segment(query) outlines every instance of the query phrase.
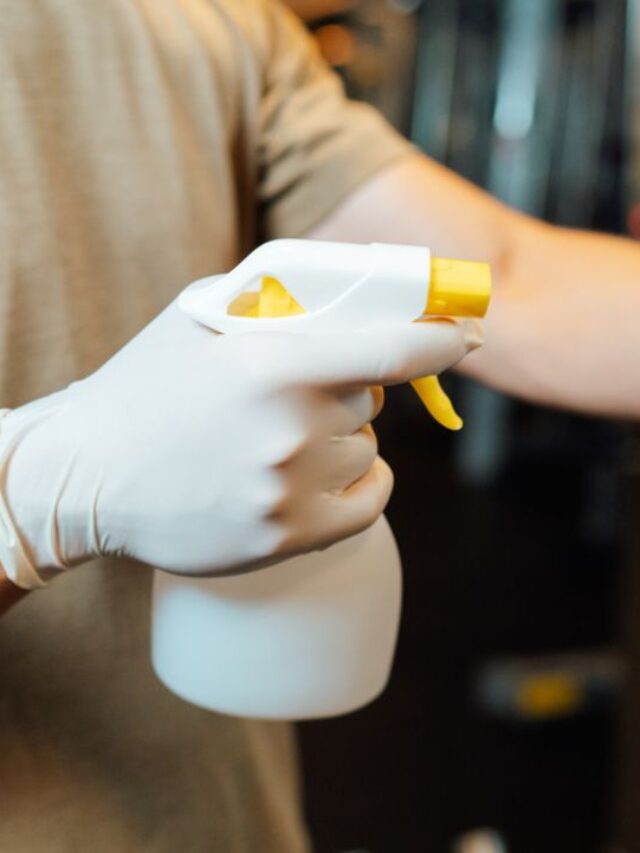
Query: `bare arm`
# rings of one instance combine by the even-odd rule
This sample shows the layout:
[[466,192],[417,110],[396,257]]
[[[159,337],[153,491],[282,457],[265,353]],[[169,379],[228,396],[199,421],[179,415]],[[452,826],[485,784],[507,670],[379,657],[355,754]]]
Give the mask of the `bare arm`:
[[493,266],[496,285],[492,308],[487,319],[487,345],[464,362],[464,372],[512,394],[540,402],[618,417],[640,418],[640,246],[628,240],[549,226],[509,209],[479,189],[417,153],[388,168],[351,195],[338,209],[309,235],[321,239],[427,244],[438,255],[488,260]]

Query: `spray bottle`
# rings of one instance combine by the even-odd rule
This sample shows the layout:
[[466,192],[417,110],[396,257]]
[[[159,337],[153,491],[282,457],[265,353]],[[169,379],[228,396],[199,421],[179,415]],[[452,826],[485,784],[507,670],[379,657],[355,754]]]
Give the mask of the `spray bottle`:
[[[306,719],[344,714],[368,703],[384,689],[390,674],[400,617],[401,569],[397,548],[386,519],[382,517],[371,528],[325,550],[291,558],[271,567],[239,575],[202,579],[179,577],[155,572],[152,623],[152,662],[157,675],[175,694],[201,707],[238,716],[272,719]],[[366,245],[302,240],[275,240],[259,247],[227,275],[210,277],[195,283],[181,295],[179,306],[195,320],[220,333],[231,334],[256,328],[321,334],[325,330],[355,330],[415,321],[426,316],[483,317],[489,305],[491,282],[488,264],[432,258],[427,248],[381,244]],[[411,383],[432,416],[449,429],[459,430],[463,424],[435,377],[425,377]]]

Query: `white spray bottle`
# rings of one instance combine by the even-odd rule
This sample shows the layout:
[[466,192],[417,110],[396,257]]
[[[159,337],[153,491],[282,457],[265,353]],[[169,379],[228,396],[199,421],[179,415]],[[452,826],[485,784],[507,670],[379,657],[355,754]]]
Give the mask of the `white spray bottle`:
[[[201,707],[238,716],[277,719],[306,719],[347,713],[373,700],[385,687],[392,664],[400,616],[401,570],[396,544],[384,516],[368,530],[323,551],[292,558],[270,567],[234,576],[198,579],[155,572],[152,623],[152,663],[159,678],[176,694]],[[259,247],[227,275],[204,279],[187,289],[180,298],[180,307],[196,320],[221,333],[230,334],[254,328],[311,333],[327,330],[368,328],[418,320],[425,315],[483,317],[488,307],[491,283],[487,264],[432,258],[427,248],[378,244],[364,245],[301,240],[276,240]],[[463,425],[435,377],[425,377],[412,383],[431,414],[446,427],[457,430]]]

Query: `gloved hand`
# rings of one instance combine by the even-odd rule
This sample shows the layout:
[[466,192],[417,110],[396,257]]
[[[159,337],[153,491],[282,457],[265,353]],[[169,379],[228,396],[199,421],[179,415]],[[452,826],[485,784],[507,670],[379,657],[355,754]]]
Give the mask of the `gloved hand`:
[[382,402],[367,386],[397,383],[447,368],[478,344],[476,331],[450,323],[407,325],[393,330],[316,336],[262,332],[221,337],[184,316],[174,303],[97,372],[59,392],[5,414],[0,427],[0,560],[10,578],[23,587],[35,587],[56,572],[100,554],[129,556],[167,570],[191,574],[208,574],[248,567],[328,545],[370,526],[383,510],[392,488],[392,473],[378,456],[375,438],[369,424]]

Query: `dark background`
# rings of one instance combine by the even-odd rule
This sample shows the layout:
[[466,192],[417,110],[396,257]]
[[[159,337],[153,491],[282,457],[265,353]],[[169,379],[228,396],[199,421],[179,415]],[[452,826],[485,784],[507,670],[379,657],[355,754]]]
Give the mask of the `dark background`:
[[[364,850],[374,853],[448,853],[462,833],[483,826],[497,830],[508,853],[588,853],[610,851],[640,852],[640,656],[640,490],[637,485],[640,455],[632,428],[573,416],[507,400],[459,378],[448,377],[448,386],[468,421],[463,433],[454,437],[432,423],[409,388],[392,389],[377,425],[382,452],[396,472],[396,489],[388,513],[404,560],[405,604],[396,664],[387,692],[370,707],[349,717],[300,725],[308,818],[318,853]],[[433,0],[390,4],[381,0],[298,3],[353,94],[378,104],[393,122],[427,152],[515,206],[561,224],[618,232],[633,231],[636,191],[634,3],[605,0]],[[576,701],[533,716],[522,711],[517,698],[532,672],[550,672],[578,690]],[[507,697],[487,699],[487,665],[501,674]]]

